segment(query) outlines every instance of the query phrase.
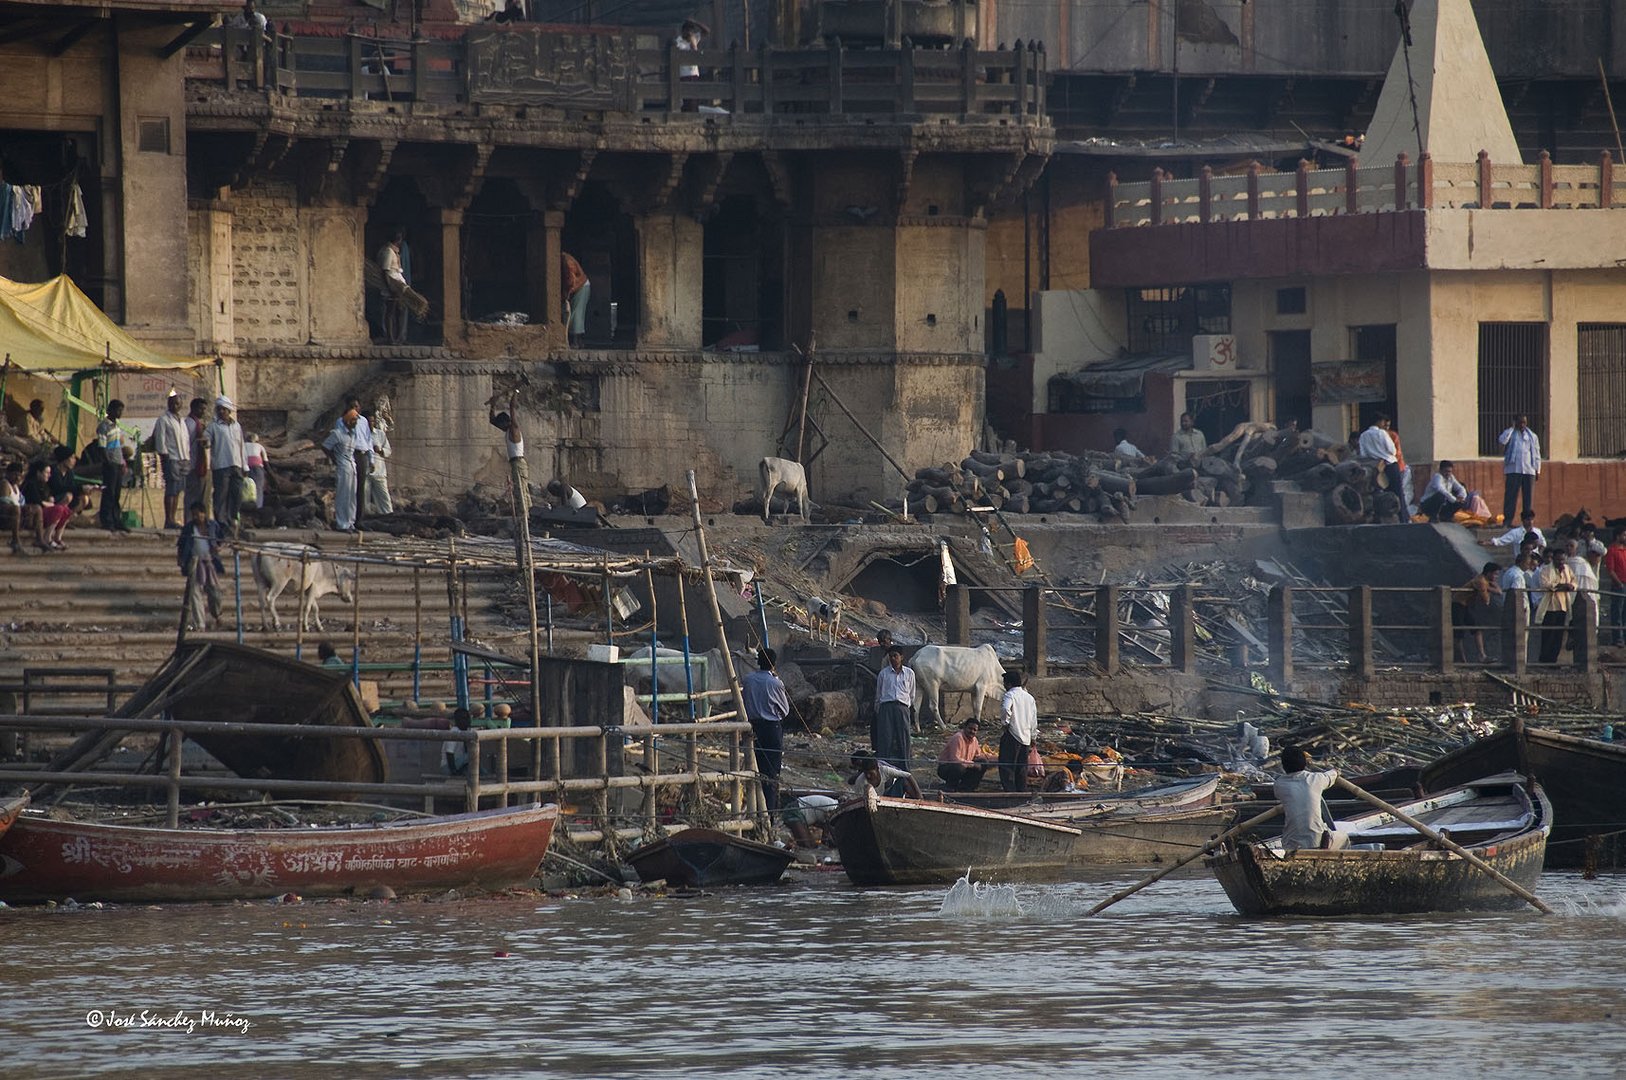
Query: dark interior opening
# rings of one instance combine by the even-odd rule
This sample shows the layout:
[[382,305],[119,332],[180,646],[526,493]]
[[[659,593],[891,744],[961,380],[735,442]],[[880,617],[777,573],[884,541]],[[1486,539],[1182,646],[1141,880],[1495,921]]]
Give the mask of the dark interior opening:
[[703,346],[735,349],[754,345],[764,349],[782,349],[783,249],[779,222],[760,213],[756,198],[740,194],[723,199],[716,214],[704,226],[703,282],[702,287]]
[[636,342],[639,313],[639,284],[636,233],[632,217],[624,212],[615,196],[604,185],[588,180],[569,212],[561,236],[562,249],[576,258],[588,278],[590,287],[584,338],[588,345],[597,347],[616,346],[632,347]]
[[[0,129],[0,180],[12,185],[38,186],[42,205],[22,238],[9,237],[0,247],[0,276],[23,282],[38,282],[65,273],[111,318],[123,319],[119,304],[119,280],[107,264],[103,241],[106,229],[99,167],[94,159],[96,140],[93,134]],[[73,182],[78,181],[87,220],[85,237],[69,237],[65,233]]]
[[486,180],[465,213],[462,240],[465,316],[472,321],[490,321],[494,316],[507,312],[530,313],[526,250],[528,232],[538,216],[513,181],[504,177]]
[[[392,230],[399,225],[406,233],[401,252],[403,268],[408,284],[431,301],[430,319],[438,320],[425,325],[414,318],[408,321],[407,338],[408,343],[438,343],[442,338],[438,318],[444,307],[439,270],[442,246],[439,227],[423,195],[410,177],[396,176],[390,179],[369,211],[364,235],[366,257],[376,264],[380,249],[387,241]],[[370,333],[376,343],[386,340],[382,322],[382,298],[376,289],[368,287],[365,304]]]

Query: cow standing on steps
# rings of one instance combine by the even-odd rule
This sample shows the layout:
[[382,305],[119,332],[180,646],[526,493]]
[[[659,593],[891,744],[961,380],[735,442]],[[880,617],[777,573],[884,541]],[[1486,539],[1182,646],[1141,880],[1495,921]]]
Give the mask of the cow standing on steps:
[[[252,557],[252,570],[260,596],[262,626],[280,631],[282,627],[275,603],[289,586],[300,586],[295,592],[300,598],[300,619],[302,627],[320,632],[324,628],[319,616],[318,602],[321,597],[336,593],[345,603],[353,602],[354,570],[321,560],[317,549],[304,545],[274,545]],[[308,561],[301,559],[307,552],[311,556]]]
[[793,494],[797,501],[798,511],[804,523],[808,520],[808,490],[805,470],[800,463],[776,457],[764,457],[759,464],[759,481],[757,494],[762,503],[763,521],[769,522],[771,501],[776,492],[783,490],[788,500]]

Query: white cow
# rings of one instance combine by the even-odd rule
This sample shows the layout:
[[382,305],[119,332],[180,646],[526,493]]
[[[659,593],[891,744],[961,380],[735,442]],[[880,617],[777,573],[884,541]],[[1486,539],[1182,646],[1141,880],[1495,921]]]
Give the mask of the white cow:
[[[278,598],[290,586],[299,587],[302,571],[305,577],[302,588],[296,588],[300,596],[300,621],[305,629],[323,630],[317,603],[321,597],[336,593],[345,603],[353,602],[354,570],[318,558],[319,550],[308,545],[278,544],[253,556],[252,569],[259,593],[263,627],[268,622],[272,629],[281,631],[282,625],[276,606]],[[302,568],[301,555],[308,551],[312,557]]]
[[776,457],[764,457],[759,464],[759,482],[757,492],[763,507],[763,519],[765,523],[769,521],[771,499],[776,492],[784,490],[788,499],[793,494],[797,501],[799,514],[805,523],[808,519],[808,488],[805,470],[800,463]]
[[939,696],[942,691],[970,691],[973,695],[973,714],[980,720],[984,699],[991,697],[997,702],[1004,693],[1004,668],[994,646],[986,644],[975,648],[927,645],[915,652],[909,663],[916,676],[916,710],[929,708],[932,716],[942,721]]
[[[728,686],[720,650],[714,649],[704,653],[691,652],[690,661],[694,690],[719,690]],[[682,650],[662,647],[657,650],[657,658],[678,661],[654,664],[661,693],[687,693],[689,677],[685,676]],[[646,645],[640,649],[620,654],[628,677],[647,694],[650,681],[650,647]],[[703,677],[699,660],[705,660]]]

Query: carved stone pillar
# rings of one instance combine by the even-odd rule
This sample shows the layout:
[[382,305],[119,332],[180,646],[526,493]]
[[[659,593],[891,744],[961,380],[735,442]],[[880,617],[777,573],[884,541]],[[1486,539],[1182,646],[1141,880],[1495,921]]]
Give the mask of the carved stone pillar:
[[461,233],[464,216],[463,210],[441,208],[438,213],[441,230],[441,293],[443,300],[443,335],[447,345],[464,335],[462,282]]

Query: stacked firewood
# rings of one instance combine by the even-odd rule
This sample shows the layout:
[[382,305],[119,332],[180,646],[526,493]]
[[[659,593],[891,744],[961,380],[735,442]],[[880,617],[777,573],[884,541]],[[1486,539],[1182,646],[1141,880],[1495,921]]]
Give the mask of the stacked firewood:
[[1241,505],[1272,490],[1273,481],[1288,481],[1297,489],[1326,495],[1329,523],[1398,519],[1399,499],[1379,489],[1379,471],[1373,463],[1350,459],[1348,447],[1321,434],[1244,423],[1199,455],[1168,455],[1155,460],[1091,451],[1076,455],[1058,451],[1019,452],[1009,445],[999,452],[977,451],[957,463],[919,469],[907,487],[909,513],[951,512],[976,507],[992,507],[1008,513],[1077,513],[1098,515],[1103,521],[1128,521],[1139,496],[1178,496],[1205,508]]

